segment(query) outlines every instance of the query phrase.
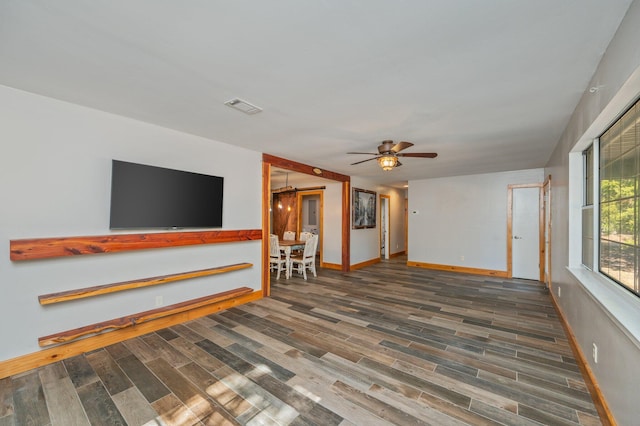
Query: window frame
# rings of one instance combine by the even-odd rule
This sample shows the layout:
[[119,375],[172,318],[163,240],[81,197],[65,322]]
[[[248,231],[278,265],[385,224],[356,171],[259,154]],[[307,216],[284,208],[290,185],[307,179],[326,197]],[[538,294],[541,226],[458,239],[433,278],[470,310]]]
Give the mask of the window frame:
[[[597,273],[610,282],[630,293],[640,300],[640,99],[638,99],[622,112],[583,152],[582,189],[583,194],[581,214],[582,234],[581,262],[583,266]],[[609,229],[609,238],[603,238],[603,224],[601,217],[604,207],[617,203],[621,205],[631,200],[633,210],[633,244],[622,240],[623,231],[622,207],[619,211],[619,223],[614,233]],[[621,281],[622,267],[617,269],[618,274],[603,269],[603,242],[621,253],[623,248],[633,252],[632,281],[625,283]],[[603,182],[607,174],[603,172],[603,167],[609,166],[610,172],[616,169],[610,165],[618,162],[621,169],[612,175],[621,182],[615,198],[603,199]],[[625,180],[629,180],[629,176],[625,175],[623,160],[633,151],[633,190],[632,195],[623,195],[622,186]],[[589,226],[584,212],[591,207],[593,214],[593,264],[588,264],[590,252],[585,253],[586,240],[590,237],[585,231]],[[633,125],[633,146],[627,150],[612,145],[616,143],[622,145],[625,130],[629,125]],[[609,260],[610,264],[621,265],[625,258],[621,255]],[[593,204],[589,206],[589,186],[593,184]],[[620,130],[619,134],[611,137],[608,132],[615,131],[616,127]],[[619,235],[619,241],[613,241],[612,236]],[[622,121],[626,119],[628,123],[627,127]],[[601,150],[605,143],[609,147]],[[592,168],[588,168],[590,159]],[[593,176],[588,176],[591,169]],[[610,151],[611,147],[618,151]],[[591,149],[591,156],[587,155]],[[605,156],[611,153],[615,155]]]
[[598,222],[595,217],[597,208],[594,206],[596,190],[596,184],[598,177],[594,161],[598,143],[594,142],[587,147],[582,153],[583,188],[582,195],[581,219],[582,225],[582,246],[581,261],[584,266],[591,270],[598,270],[597,263],[598,251],[596,247],[597,239],[595,238],[596,232],[595,226]]

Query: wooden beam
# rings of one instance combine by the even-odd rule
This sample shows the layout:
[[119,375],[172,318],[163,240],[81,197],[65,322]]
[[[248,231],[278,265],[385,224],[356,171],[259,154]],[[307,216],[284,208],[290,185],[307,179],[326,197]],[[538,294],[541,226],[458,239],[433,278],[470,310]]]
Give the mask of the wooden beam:
[[77,289],[72,290],[41,295],[38,298],[41,305],[45,305],[91,297],[111,293],[133,289],[157,285],[194,278],[219,274],[252,267],[252,263],[240,263],[229,265],[199,270],[173,274],[115,283]]
[[350,181],[350,176],[345,175],[327,170],[322,169],[312,166],[268,154],[263,154],[263,161],[269,163],[274,166],[284,168],[289,170],[327,179],[344,182],[346,181]]
[[351,231],[350,227],[351,221],[351,216],[350,212],[351,210],[350,199],[351,189],[350,180],[342,182],[342,254],[341,258],[342,262],[342,272],[349,272],[351,267],[350,262],[350,239]]
[[14,261],[69,256],[86,255],[104,253],[113,253],[123,251],[158,248],[255,240],[260,240],[262,236],[262,230],[258,229],[250,230],[231,230],[153,233],[139,234],[118,234],[98,236],[87,236],[10,240],[10,259]]
[[107,330],[121,329],[160,318],[187,311],[237,297],[246,294],[251,293],[253,290],[247,287],[240,287],[240,288],[182,302],[164,307],[138,313],[70,330],[38,338],[38,342],[40,346],[47,346],[55,344],[68,342],[84,336],[97,334]]
[[263,161],[262,166],[262,245],[262,266],[262,295],[266,297],[270,296],[271,288],[269,253],[269,235],[271,232],[271,182],[270,178],[271,172],[271,167],[270,163]]

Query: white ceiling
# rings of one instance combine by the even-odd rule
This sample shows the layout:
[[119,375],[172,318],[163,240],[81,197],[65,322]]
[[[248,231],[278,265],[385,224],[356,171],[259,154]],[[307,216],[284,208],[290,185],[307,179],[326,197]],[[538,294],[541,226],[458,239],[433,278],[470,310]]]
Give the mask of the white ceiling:
[[[543,167],[632,0],[360,0],[217,0],[4,0],[0,2],[0,84],[83,105],[347,174],[389,184],[412,179]],[[373,152],[382,139],[409,140],[416,145],[403,152],[439,152],[437,159],[403,158],[403,167],[384,173],[374,161],[349,166],[367,156],[345,155],[349,151]],[[223,105],[225,101],[238,96],[265,109],[259,114],[249,116]]]

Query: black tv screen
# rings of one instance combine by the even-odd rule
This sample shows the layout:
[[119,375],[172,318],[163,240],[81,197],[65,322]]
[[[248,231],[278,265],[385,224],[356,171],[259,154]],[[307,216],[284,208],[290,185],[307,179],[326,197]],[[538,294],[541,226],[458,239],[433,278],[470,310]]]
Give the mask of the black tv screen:
[[223,187],[223,178],[219,177],[116,160],[112,160],[112,169],[110,229],[149,228],[203,228],[222,227]]

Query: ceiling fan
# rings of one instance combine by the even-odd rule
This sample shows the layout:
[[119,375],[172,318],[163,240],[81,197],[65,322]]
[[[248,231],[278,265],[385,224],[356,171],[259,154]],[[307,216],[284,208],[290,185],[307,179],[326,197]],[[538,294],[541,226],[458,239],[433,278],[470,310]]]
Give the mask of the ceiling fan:
[[354,165],[373,160],[375,159],[383,170],[388,171],[403,164],[397,158],[402,157],[436,158],[437,153],[401,153],[399,152],[414,145],[413,143],[403,141],[395,143],[391,140],[384,140],[378,147],[378,153],[354,152],[349,152],[346,154],[359,154],[372,155],[375,157],[353,163],[350,165]]

